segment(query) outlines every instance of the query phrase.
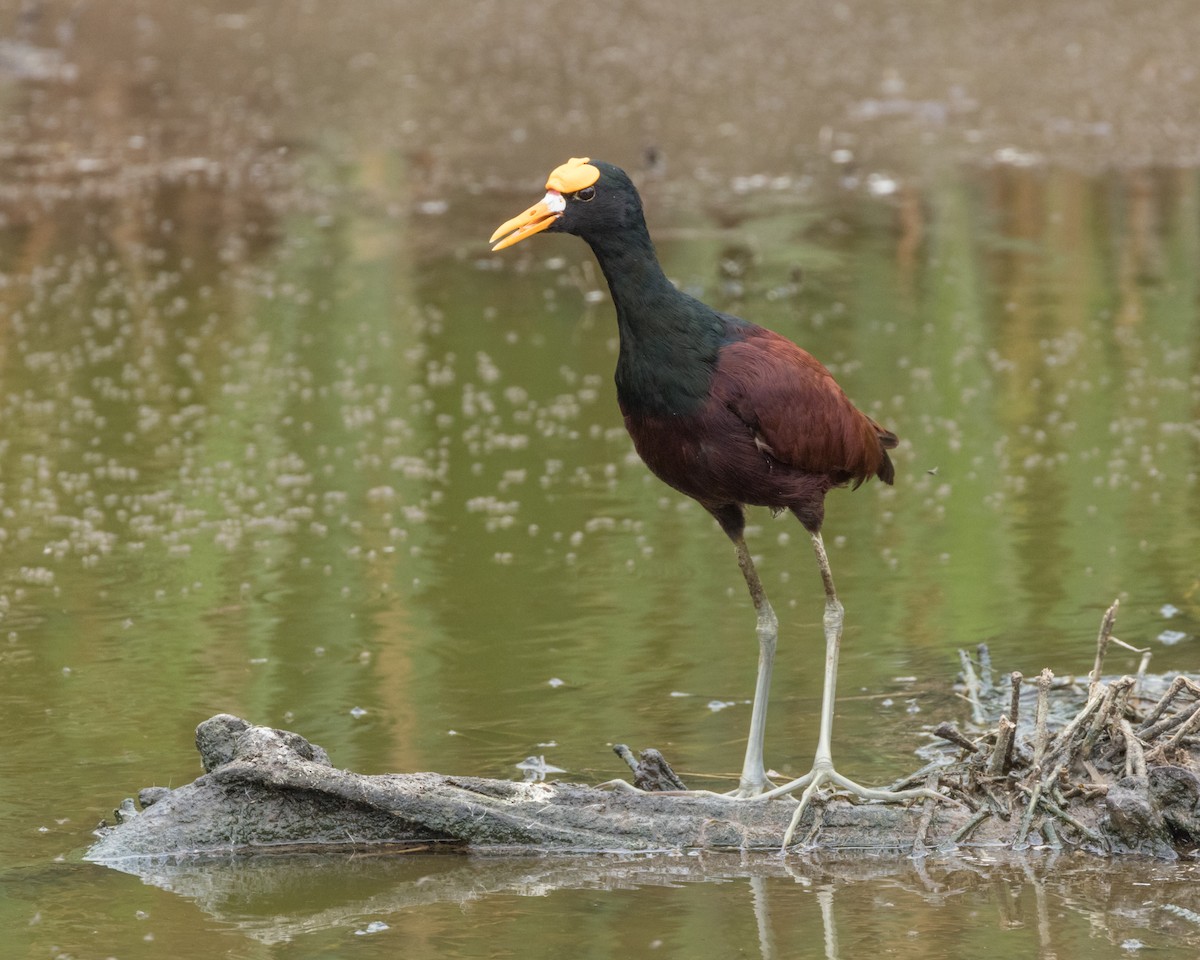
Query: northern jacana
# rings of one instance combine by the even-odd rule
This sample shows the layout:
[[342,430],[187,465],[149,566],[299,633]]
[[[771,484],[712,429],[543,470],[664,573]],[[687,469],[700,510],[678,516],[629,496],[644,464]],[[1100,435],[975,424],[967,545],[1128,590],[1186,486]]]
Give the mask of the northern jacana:
[[[784,840],[786,846],[817,787],[828,782],[864,799],[896,801],[939,795],[928,790],[893,791],[864,787],[839,774],[832,765],[831,738],[837,667],[844,612],[837,596],[821,534],[826,493],[835,487],[858,486],[874,476],[891,485],[895,470],[887,452],[898,444],[896,436],[854,407],[824,365],[785,337],[711,307],[675,288],[661,269],[644,218],[640,196],[627,174],[616,165],[575,157],[549,174],[544,199],[494,231],[493,250],[500,250],[542,231],[574,234],[589,244],[606,278],[615,308],[621,342],[615,375],[618,403],[637,452],[655,476],[708,509],[732,542],[757,615],[759,662],[748,741],[736,799],[765,799],[804,790]],[[779,626],[744,539],[746,505],[791,511],[810,535],[825,591],[824,627],[826,650],[820,729],[813,767],[806,775],[776,788],[768,782],[763,761],[764,722]]]

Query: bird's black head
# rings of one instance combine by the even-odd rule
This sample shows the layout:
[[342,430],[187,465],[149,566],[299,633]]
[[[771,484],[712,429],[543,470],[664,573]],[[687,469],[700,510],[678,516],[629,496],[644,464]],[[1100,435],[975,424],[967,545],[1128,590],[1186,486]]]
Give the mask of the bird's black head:
[[644,223],[640,199],[628,175],[621,169],[609,163],[582,158],[573,158],[553,171],[546,183],[547,192],[542,201],[500,226],[492,236],[493,250],[503,249],[541,231],[565,232],[588,239],[628,230]]

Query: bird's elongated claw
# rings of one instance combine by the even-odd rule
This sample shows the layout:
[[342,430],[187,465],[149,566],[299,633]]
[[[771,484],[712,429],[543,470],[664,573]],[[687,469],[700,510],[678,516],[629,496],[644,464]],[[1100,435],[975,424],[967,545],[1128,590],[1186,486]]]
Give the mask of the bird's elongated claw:
[[620,778],[619,778],[597,784],[596,789],[610,789],[617,792],[643,794],[651,794],[657,796],[682,797],[704,797],[709,798],[732,799],[731,794],[721,793],[703,789],[669,790],[662,790],[648,791]]

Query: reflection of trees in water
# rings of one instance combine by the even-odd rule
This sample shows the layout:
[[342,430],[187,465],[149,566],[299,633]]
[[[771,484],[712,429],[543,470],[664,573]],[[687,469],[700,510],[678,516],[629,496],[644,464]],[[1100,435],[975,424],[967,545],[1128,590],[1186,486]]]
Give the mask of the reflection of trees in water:
[[[10,626],[30,627],[29,644],[63,650],[65,660],[83,660],[108,644],[109,622],[83,632],[73,628],[115,608],[153,634],[156,597],[167,602],[172,654],[164,667],[142,647],[129,663],[125,683],[147,671],[146,688],[191,697],[197,668],[220,690],[270,701],[279,682],[294,687],[297,707],[329,713],[377,696],[356,690],[360,678],[312,669],[313,648],[360,655],[377,628],[397,637],[409,629],[403,604],[387,606],[378,622],[346,615],[345,605],[398,581],[411,584],[407,550],[396,556],[386,498],[372,500],[368,489],[385,484],[402,503],[419,501],[421,487],[389,472],[399,433],[412,434],[399,406],[387,417],[392,391],[402,394],[409,365],[393,328],[396,304],[409,276],[390,247],[361,254],[356,229],[315,213],[320,206],[277,191],[291,171],[267,158],[249,180],[215,160],[182,158],[155,168],[60,177],[61,167],[20,162],[7,167],[0,238],[0,303],[7,321],[0,325],[0,413],[6,425],[0,460],[4,576],[0,583]],[[402,726],[411,713],[405,647],[387,650],[370,676],[395,697],[393,715]],[[274,682],[253,681],[243,670],[246,656],[276,664]],[[378,451],[371,470],[362,466],[366,451]]]
[[[123,253],[138,247],[182,249],[190,256],[211,256],[214,243],[226,263],[251,257],[269,238],[279,199],[296,182],[291,153],[275,132],[282,99],[273,95],[265,63],[247,57],[245,45],[232,42],[243,31],[220,28],[221,18],[184,5],[113,2],[23,3],[18,19],[22,55],[8,71],[0,49],[0,86],[6,99],[0,156],[0,211],[9,224],[30,224],[35,231],[73,232],[82,240],[110,239]],[[56,69],[33,72],[20,66],[26,61],[52,63]]]
[[121,165],[218,152],[227,163],[243,144],[321,143],[338,151],[345,136],[366,136],[409,158],[443,193],[446,185],[523,180],[549,158],[600,150],[630,170],[647,150],[688,190],[730,176],[826,169],[833,153],[850,153],[865,179],[877,172],[908,181],[929,154],[953,160],[1060,163],[1088,170],[1195,163],[1195,138],[1186,118],[1200,116],[1190,45],[1200,13],[1188,0],[1170,0],[1121,10],[1119,31],[1107,0],[1080,0],[1066,17],[1046,17],[1034,2],[978,4],[948,16],[935,4],[910,4],[900,12],[891,3],[752,5],[731,16],[724,0],[619,5],[577,30],[578,13],[562,0],[524,0],[520,3],[445,2],[435,10],[418,0],[267,0],[233,10],[217,3],[61,0],[22,4],[4,17],[29,48],[57,52],[73,76],[60,95],[47,88],[37,93],[38,110],[22,111],[34,127],[53,124],[61,141]]

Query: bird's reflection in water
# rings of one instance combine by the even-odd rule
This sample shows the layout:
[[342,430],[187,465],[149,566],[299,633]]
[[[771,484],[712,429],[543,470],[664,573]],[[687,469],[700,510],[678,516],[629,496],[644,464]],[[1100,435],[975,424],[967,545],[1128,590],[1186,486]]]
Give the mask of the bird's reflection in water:
[[[1200,943],[1200,927],[1187,918],[1200,915],[1200,867],[1193,863],[1121,862],[1119,871],[1095,857],[1070,854],[961,852],[922,859],[727,853],[530,856],[369,852],[366,848],[354,854],[279,854],[217,860],[148,861],[140,865],[142,880],[193,902],[202,912],[253,940],[270,944],[364,928],[376,921],[396,931],[415,922],[453,938],[461,933],[461,911],[469,907],[475,922],[496,928],[529,913],[524,897],[547,898],[541,917],[553,914],[559,921],[539,927],[545,955],[569,954],[578,916],[594,914],[598,904],[631,942],[657,942],[693,956],[700,944],[715,950],[714,928],[705,922],[719,913],[721,935],[746,947],[756,939],[762,960],[861,955],[861,944],[891,941],[900,956],[955,959],[976,955],[980,925],[994,929],[988,956],[1055,959],[1066,944],[1088,936],[1093,957],[1121,957],[1136,945],[1159,948],[1155,956],[1192,957]],[[112,864],[122,872],[139,873],[137,860]]]

